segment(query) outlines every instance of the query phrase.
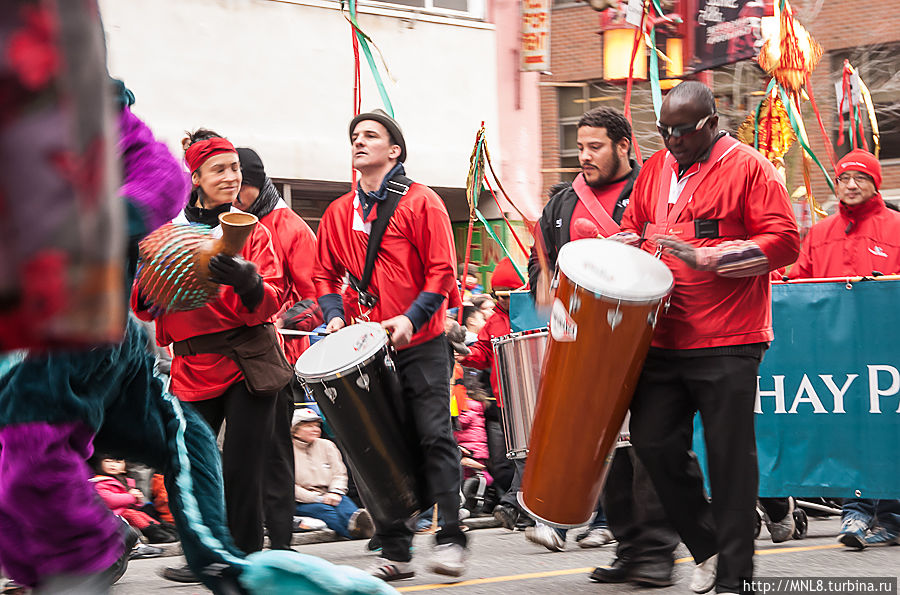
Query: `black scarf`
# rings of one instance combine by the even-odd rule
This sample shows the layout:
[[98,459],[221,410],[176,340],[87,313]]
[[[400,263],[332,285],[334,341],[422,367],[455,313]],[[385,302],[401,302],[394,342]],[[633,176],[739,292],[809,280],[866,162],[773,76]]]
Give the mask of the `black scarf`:
[[272,182],[270,178],[267,177],[262,188],[257,198],[246,212],[252,214],[261,219],[273,211],[279,201],[282,197]]
[[231,203],[226,203],[210,209],[206,209],[195,205],[199,205],[199,189],[195,187],[192,191],[187,205],[184,210],[185,217],[189,222],[203,224],[213,228],[219,225],[219,220],[218,218],[221,213],[229,212],[231,208]]

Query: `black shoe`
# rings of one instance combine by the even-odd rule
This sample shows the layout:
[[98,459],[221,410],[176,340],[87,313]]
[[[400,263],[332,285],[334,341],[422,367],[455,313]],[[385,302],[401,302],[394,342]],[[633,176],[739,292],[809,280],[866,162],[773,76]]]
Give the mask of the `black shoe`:
[[519,519],[519,512],[515,507],[505,504],[498,504],[493,510],[492,514],[495,519],[500,522],[503,527],[509,530],[514,530]]
[[382,548],[381,539],[376,535],[371,538],[367,543],[366,547],[367,551],[374,552],[380,551]]
[[515,531],[525,531],[527,528],[536,526],[536,521],[532,518],[525,514],[520,514],[518,520],[515,525]]
[[141,534],[121,517],[119,517],[123,524],[121,530],[123,532],[124,544],[124,549],[123,553],[117,561],[109,568],[104,572],[109,576],[108,584],[113,585],[122,577],[127,569],[128,563],[132,550],[137,543]]
[[603,583],[622,583],[629,580],[629,572],[632,566],[629,560],[617,557],[609,567],[596,567],[589,576],[590,580]]
[[160,576],[170,581],[182,583],[199,583],[200,581],[190,568],[186,565],[179,567],[166,567],[159,572]]
[[630,566],[627,575],[627,579],[631,582],[641,586],[650,587],[667,587],[673,584],[673,561],[661,561],[659,562],[648,562],[636,563]]
[[179,539],[164,526],[159,524],[151,524],[141,530],[148,542],[152,544],[161,543],[171,543],[176,541]]

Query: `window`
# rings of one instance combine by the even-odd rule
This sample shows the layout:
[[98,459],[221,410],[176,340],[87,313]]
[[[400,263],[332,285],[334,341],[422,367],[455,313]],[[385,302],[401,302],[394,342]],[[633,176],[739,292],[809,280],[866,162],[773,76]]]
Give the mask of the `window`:
[[427,12],[441,14],[449,16],[465,16],[478,19],[483,19],[485,0],[364,0],[360,3],[372,6],[382,6],[405,7]]

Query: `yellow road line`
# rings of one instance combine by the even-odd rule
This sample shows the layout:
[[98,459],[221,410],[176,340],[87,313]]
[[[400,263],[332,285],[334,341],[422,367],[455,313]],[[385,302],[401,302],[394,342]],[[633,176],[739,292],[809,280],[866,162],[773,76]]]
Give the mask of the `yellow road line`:
[[[412,592],[433,590],[505,582],[570,575],[591,572],[593,567],[578,568],[530,573],[475,579],[451,583],[442,583],[419,585],[396,588],[401,592]],[[826,544],[828,545],[805,546],[774,548],[754,551],[756,555],[763,555],[834,549],[844,547],[840,544]],[[675,560],[676,565],[693,561],[693,557],[685,557]]]

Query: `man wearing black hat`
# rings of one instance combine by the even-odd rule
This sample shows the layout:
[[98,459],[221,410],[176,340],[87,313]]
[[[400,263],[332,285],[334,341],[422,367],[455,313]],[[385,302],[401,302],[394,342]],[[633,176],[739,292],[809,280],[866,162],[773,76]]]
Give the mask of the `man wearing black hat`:
[[[316,270],[313,276],[328,332],[335,332],[357,318],[380,321],[398,352],[394,359],[408,409],[417,433],[427,493],[438,506],[442,521],[430,569],[442,575],[459,576],[465,571],[466,538],[459,525],[460,456],[451,431],[448,401],[451,364],[444,327],[446,309],[461,305],[456,282],[456,257],[450,220],[442,200],[433,190],[406,177],[403,165],[407,150],[401,129],[393,119],[380,109],[355,116],[349,126],[353,167],[361,174],[355,189],[330,204],[319,225]],[[386,525],[376,521],[376,534],[382,542],[382,553],[370,573],[387,581],[413,577],[410,549],[413,533],[409,519],[398,519]],[[341,293],[345,274],[349,279],[347,313],[344,309]],[[366,271],[368,243],[378,248]]]

